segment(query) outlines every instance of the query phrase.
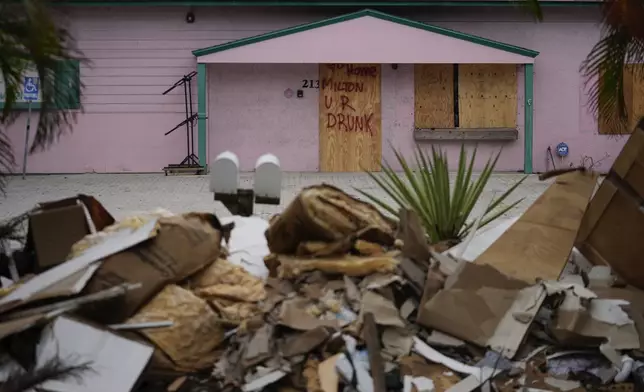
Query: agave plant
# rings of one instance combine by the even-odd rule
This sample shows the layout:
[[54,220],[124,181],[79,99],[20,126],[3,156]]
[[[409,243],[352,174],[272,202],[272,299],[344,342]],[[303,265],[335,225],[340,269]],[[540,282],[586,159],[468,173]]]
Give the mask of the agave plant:
[[[412,169],[400,152],[394,149],[395,156],[403,170],[403,175],[399,176],[385,160],[381,174],[366,172],[376,183],[394,202],[395,207],[375,196],[360,189],[355,190],[394,216],[397,216],[399,208],[413,209],[418,215],[429,239],[433,243],[444,241],[460,241],[465,237],[475,223],[468,220],[475,205],[490,178],[501,152],[490,158],[477,178],[473,179],[473,168],[476,155],[476,147],[470,157],[466,154],[464,145],[461,145],[458,167],[453,189],[450,185],[448,161],[445,152],[432,146],[431,153],[425,153],[418,147],[415,155],[416,167]],[[496,219],[520,203],[523,198],[508,205],[501,204],[528,176],[525,176],[489,204],[478,227],[483,227]]]

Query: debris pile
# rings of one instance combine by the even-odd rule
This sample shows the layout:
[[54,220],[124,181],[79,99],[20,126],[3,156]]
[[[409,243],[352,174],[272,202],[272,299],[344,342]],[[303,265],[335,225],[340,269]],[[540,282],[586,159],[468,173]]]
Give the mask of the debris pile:
[[[94,198],[83,196],[42,205],[29,214],[29,242],[2,268],[3,290],[0,300],[0,332],[3,360],[1,391],[28,390],[35,386],[47,391],[280,391],[337,392],[342,389],[370,392],[400,391],[411,392],[494,390],[503,391],[522,389],[533,391],[638,390],[644,386],[644,294],[603,264],[562,273],[572,254],[584,258],[572,249],[597,179],[594,173],[572,172],[560,176],[524,214],[493,236],[490,231],[477,234],[445,252],[445,244],[428,244],[416,214],[404,208],[394,222],[370,204],[351,197],[340,189],[324,184],[305,188],[280,215],[266,222],[258,218],[236,218],[227,222],[207,213],[174,214],[160,210],[116,222]],[[63,253],[64,262],[57,262],[50,256]],[[60,221],[72,222],[69,231]]]

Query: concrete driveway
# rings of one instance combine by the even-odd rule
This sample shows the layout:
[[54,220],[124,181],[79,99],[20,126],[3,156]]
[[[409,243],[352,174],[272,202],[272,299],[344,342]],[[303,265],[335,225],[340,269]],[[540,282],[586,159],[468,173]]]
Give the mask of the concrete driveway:
[[[24,180],[19,176],[11,178],[4,198],[0,195],[0,220],[23,212],[33,207],[36,203],[64,198],[80,193],[94,196],[118,219],[138,212],[147,211],[160,207],[175,212],[198,211],[213,211],[220,216],[230,215],[220,203],[213,201],[213,195],[208,191],[209,181],[207,176],[165,176],[161,174],[81,174],[69,175],[30,176]],[[267,217],[282,210],[296,195],[304,187],[324,182],[337,186],[356,196],[355,188],[366,190],[380,196],[385,195],[366,174],[358,174],[285,173],[283,180],[282,203],[278,206],[256,205],[256,215]],[[510,212],[507,216],[518,216],[547,188],[550,182],[539,182],[536,175],[531,175],[517,190],[509,201],[525,198],[521,204]],[[519,174],[501,173],[492,176],[474,212],[476,214],[484,208],[495,194],[499,195],[523,176]],[[242,175],[242,187],[252,187],[252,173]]]

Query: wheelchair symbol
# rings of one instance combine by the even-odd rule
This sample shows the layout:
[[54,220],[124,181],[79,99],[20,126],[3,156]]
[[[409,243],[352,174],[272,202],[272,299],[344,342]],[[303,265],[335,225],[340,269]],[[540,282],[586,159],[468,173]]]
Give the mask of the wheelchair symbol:
[[25,77],[23,87],[23,99],[28,100],[37,100],[39,93],[39,77]]
[[28,93],[33,93],[38,91],[38,89],[37,85],[34,81],[33,78],[27,77],[29,78],[25,78],[25,92]]

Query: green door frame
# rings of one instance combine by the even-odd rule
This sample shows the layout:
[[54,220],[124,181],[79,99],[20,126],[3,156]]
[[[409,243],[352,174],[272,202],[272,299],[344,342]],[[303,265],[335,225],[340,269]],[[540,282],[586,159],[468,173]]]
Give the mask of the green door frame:
[[533,113],[534,109],[533,105],[534,85],[534,64],[525,64],[524,67],[524,174],[533,174]]
[[207,64],[201,63],[197,63],[197,89],[198,111],[197,125],[198,133],[198,152],[199,164],[205,167],[207,173],[207,121]]

